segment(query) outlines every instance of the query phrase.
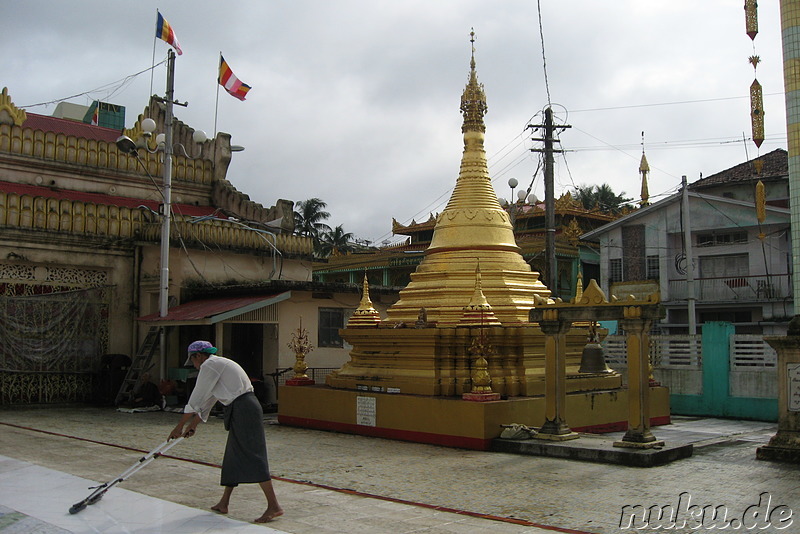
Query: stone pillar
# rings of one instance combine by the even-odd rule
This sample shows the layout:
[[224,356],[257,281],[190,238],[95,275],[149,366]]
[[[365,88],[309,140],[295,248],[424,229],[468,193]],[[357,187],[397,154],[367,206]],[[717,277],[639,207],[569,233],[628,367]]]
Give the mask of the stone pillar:
[[622,440],[614,443],[614,447],[643,448],[650,448],[663,447],[665,442],[657,440],[650,430],[650,417],[649,378],[650,374],[649,357],[649,330],[653,320],[641,318],[641,307],[631,306],[624,309],[625,318],[621,320],[621,324],[627,335],[628,395],[628,429]]
[[[766,446],[757,449],[757,459],[800,463],[800,383],[800,316],[795,315],[790,322],[787,336],[764,338],[778,352],[778,431]],[[800,17],[800,0],[780,0],[783,47],[785,100],[787,120],[789,187],[792,229],[800,228],[800,105]],[[800,303],[800,268],[793,268],[793,298],[795,311]],[[791,245],[795,262],[800,256],[800,232],[794,230],[791,234]]]
[[757,459],[796,463],[800,463],[800,317],[795,316],[790,323],[788,335],[784,336],[773,336],[764,338],[777,352],[778,380],[778,431],[770,440],[768,445],[757,448]]
[[540,327],[546,336],[545,341],[545,421],[537,435],[538,438],[553,440],[567,440],[579,437],[577,433],[571,431],[565,420],[566,404],[566,333],[571,329],[571,322],[558,319],[557,310],[546,310],[545,314],[550,317],[540,322]]

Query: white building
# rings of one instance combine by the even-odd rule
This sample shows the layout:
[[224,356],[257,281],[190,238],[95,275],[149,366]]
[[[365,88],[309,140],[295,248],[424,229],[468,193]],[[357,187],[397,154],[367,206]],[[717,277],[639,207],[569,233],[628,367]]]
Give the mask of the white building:
[[[662,333],[687,333],[690,327],[689,310],[693,307],[698,332],[703,323],[710,321],[728,321],[735,325],[737,334],[785,334],[787,321],[794,315],[791,281],[790,213],[788,207],[788,159],[786,150],[778,149],[763,156],[702,179],[688,186],[688,217],[684,212],[683,192],[679,192],[597,229],[582,236],[583,240],[601,241],[601,286],[607,293],[621,298],[659,290],[666,314],[659,326]],[[756,211],[756,183],[764,183],[766,205],[763,222],[759,222]],[[693,258],[693,270],[688,269],[688,258]]]

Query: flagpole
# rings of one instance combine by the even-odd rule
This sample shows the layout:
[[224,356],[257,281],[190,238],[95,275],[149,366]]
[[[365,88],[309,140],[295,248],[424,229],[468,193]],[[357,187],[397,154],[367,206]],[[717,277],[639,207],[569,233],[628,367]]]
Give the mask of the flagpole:
[[219,87],[220,85],[219,73],[220,67],[222,61],[221,50],[219,53],[219,60],[217,65],[218,77],[216,88],[215,110],[214,127],[214,133],[213,137],[216,138],[217,128],[218,106]]
[[[148,106],[149,104],[149,100],[153,93],[153,82],[155,61],[156,49],[156,42],[158,38],[154,33],[153,42],[153,49],[151,65],[150,90],[148,97]],[[159,12],[157,8],[157,21]]]

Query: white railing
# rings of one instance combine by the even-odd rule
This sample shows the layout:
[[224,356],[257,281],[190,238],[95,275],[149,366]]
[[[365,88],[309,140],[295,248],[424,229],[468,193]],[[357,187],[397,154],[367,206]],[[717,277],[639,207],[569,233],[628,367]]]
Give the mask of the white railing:
[[[695,298],[706,301],[760,301],[792,297],[791,275],[786,274],[778,275],[737,276],[727,277],[703,278],[695,279]],[[669,280],[669,293],[666,300],[686,300],[688,296],[688,285],[685,279]]]
[[651,336],[650,355],[653,366],[661,368],[700,368],[702,363],[701,355],[702,353],[702,344],[700,335],[690,335],[661,335]]
[[777,354],[775,350],[764,341],[763,336],[759,335],[734,335],[730,337],[730,364],[732,370],[757,370],[760,368],[775,368],[777,363]]
[[[700,335],[655,335],[650,337],[650,360],[654,368],[680,368],[684,369],[701,367],[702,344]],[[605,338],[602,343],[605,350],[606,361],[611,367],[618,366],[623,367],[627,365],[626,345],[626,335],[612,335]]]

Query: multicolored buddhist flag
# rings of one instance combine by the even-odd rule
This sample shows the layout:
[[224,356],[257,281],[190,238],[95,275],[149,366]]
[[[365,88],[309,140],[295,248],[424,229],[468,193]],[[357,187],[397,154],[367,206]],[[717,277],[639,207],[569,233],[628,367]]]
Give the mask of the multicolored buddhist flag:
[[181,48],[174,31],[170,24],[169,24],[158,11],[156,30],[156,37],[161,39],[166,42],[175,49],[178,55],[182,54]]
[[240,100],[244,101],[247,94],[251,87],[248,85],[241,82],[232,72],[230,68],[220,53],[220,61],[218,83],[224,87],[229,94]]

